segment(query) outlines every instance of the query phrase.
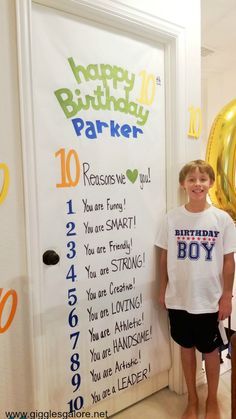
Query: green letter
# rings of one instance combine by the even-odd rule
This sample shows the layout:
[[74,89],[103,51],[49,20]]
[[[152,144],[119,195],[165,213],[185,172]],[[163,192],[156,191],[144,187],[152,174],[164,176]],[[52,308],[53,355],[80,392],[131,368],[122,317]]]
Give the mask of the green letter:
[[87,74],[87,70],[81,65],[76,66],[74,61],[72,57],[71,56],[68,60],[69,63],[72,71],[77,82],[79,85],[82,82],[80,76],[79,77],[79,73],[80,71],[83,75],[86,82],[87,80],[88,82],[89,78]]
[[[54,93],[56,97],[59,102],[62,109],[67,118],[71,117],[76,115],[78,111],[78,106],[73,100],[73,95],[71,91],[69,89],[65,88],[63,88],[56,90]],[[63,99],[63,95],[65,96]]]

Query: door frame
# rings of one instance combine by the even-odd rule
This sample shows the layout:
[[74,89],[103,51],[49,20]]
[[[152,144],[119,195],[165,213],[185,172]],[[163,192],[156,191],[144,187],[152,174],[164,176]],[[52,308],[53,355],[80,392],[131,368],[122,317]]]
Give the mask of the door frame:
[[[40,278],[42,274],[42,267],[39,243],[39,233],[37,199],[36,155],[34,145],[34,127],[33,98],[32,45],[31,16],[33,3],[42,5],[76,15],[138,35],[142,33],[144,38],[163,45],[165,54],[166,107],[165,111],[166,117],[166,162],[167,172],[166,197],[167,209],[178,205],[178,195],[177,188],[172,189],[176,182],[178,167],[178,156],[185,156],[185,148],[182,140],[185,134],[185,112],[187,108],[185,91],[186,81],[185,73],[186,69],[185,55],[186,47],[186,39],[185,28],[128,6],[108,0],[75,0],[15,0],[16,10],[17,38],[21,131],[23,171],[25,211],[27,262],[29,288],[32,292],[30,296],[30,312],[33,320],[31,333],[32,337],[33,365],[33,398],[35,406],[43,408],[47,398],[47,392],[44,384],[45,380],[44,371],[41,365],[45,365],[45,356],[42,341],[42,326],[40,318],[41,303],[40,294]],[[180,359],[179,348],[172,343],[172,367],[169,373],[169,387],[180,395],[184,390],[184,382]]]

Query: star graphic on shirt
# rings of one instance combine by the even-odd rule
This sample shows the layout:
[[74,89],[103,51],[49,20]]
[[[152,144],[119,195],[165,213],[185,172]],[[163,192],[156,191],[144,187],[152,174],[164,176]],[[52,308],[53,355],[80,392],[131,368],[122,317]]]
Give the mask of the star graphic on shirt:
[[182,241],[189,240],[196,241],[196,240],[200,241],[215,242],[216,240],[217,239],[212,237],[192,236],[186,236],[186,237],[184,236],[180,237],[182,236],[177,236],[177,240],[179,241],[180,240],[184,240]]

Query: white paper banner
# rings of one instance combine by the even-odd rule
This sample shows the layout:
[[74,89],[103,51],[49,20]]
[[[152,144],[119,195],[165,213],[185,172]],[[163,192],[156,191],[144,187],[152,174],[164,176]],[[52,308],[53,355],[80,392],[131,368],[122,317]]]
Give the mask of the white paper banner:
[[166,323],[161,322],[153,299],[156,279],[156,267],[154,241],[158,221],[165,211],[165,143],[164,50],[141,40],[98,25],[92,25],[81,19],[35,5],[33,11],[33,63],[34,101],[40,236],[42,254],[50,248],[60,256],[59,264],[42,266],[42,316],[46,349],[47,375],[45,379],[49,388],[51,408],[56,407],[70,412],[93,406],[107,398],[118,397],[120,393],[170,367],[170,357]]

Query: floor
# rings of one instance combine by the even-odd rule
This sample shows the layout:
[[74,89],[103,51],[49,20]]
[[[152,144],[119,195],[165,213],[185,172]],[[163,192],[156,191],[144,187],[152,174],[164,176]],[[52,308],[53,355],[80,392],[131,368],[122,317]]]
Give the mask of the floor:
[[[184,410],[186,403],[186,395],[180,396],[168,389],[164,389],[160,391],[136,404],[113,416],[112,419],[176,419],[181,418],[181,415]],[[221,419],[231,419],[231,361],[225,357],[228,354],[223,354],[223,359],[224,361],[221,365],[221,374],[218,394],[221,413]],[[206,384],[199,386],[198,391],[200,404],[199,419],[204,419],[204,403],[206,398],[207,392]]]

